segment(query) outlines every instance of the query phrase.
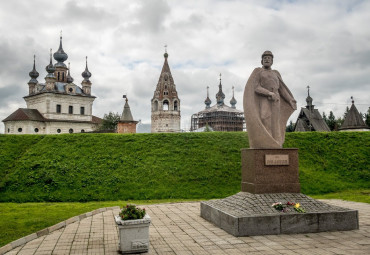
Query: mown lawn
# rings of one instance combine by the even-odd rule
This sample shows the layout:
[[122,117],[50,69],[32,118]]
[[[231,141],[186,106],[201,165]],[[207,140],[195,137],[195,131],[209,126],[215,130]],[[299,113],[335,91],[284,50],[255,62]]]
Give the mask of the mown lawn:
[[118,206],[122,207],[127,204],[130,203],[141,205],[175,202],[183,202],[189,200],[174,200],[169,199],[165,200],[153,200],[131,201],[115,201],[93,202],[80,203],[78,202],[62,202],[40,203],[0,203],[0,247],[8,243],[30,234],[38,231],[75,216],[101,208],[106,207]]
[[[99,208],[117,206],[123,207],[125,204],[131,203],[141,205],[175,202],[196,201],[199,200],[170,199],[165,200],[153,200],[131,201],[114,201],[92,202],[80,203],[76,202],[32,203],[0,203],[0,230],[0,247],[8,243],[35,232],[65,220],[71,217],[79,215]],[[359,202],[370,203],[370,190],[349,190],[341,192],[322,195],[317,195],[311,196],[317,199],[339,199]]]

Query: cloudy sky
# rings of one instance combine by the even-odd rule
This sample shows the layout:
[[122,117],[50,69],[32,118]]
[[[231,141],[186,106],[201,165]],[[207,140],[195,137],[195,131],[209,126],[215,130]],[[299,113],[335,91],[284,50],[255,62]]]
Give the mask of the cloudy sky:
[[[182,128],[189,129],[191,115],[205,108],[206,86],[210,87],[210,97],[214,105],[219,81],[219,73],[222,73],[222,82],[227,104],[232,96],[232,86],[235,86],[235,96],[238,102],[237,107],[242,110],[242,97],[245,84],[254,68],[260,66],[261,53],[270,49],[275,55],[273,68],[278,70],[295,97],[298,108],[306,106],[307,84],[311,87],[313,102],[320,112],[333,111],[336,117],[343,116],[346,106],[350,106],[352,95],[359,111],[365,113],[370,105],[370,31],[367,27],[370,22],[370,1],[332,1],[328,0],[304,1],[257,0],[253,1],[192,0],[188,1],[144,0],[140,1],[126,0],[89,0],[84,1],[14,0],[0,2],[0,119],[2,120],[18,108],[26,106],[23,96],[28,94],[29,73],[32,68],[34,54],[36,54],[36,68],[40,74],[38,81],[43,82],[46,75],[45,67],[48,63],[50,47],[55,52],[59,45],[59,32],[63,30],[63,48],[69,57],[66,62],[71,62],[71,72],[76,84],[81,85],[85,56],[88,56],[89,68],[92,74],[92,94],[96,96],[92,114],[101,117],[109,111],[122,113],[124,103],[122,95],[127,93],[134,118],[150,124],[150,105],[163,63],[164,45],[168,45],[169,63],[181,102]],[[295,122],[298,111],[290,118]],[[0,132],[4,132],[4,125],[0,124]]]

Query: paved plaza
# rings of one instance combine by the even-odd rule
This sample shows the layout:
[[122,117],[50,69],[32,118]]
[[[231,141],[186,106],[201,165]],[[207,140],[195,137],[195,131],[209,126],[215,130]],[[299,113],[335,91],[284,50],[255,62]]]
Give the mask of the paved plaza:
[[[339,200],[320,200],[330,204],[358,210],[360,222],[360,229],[352,231],[312,233],[308,234],[274,235],[243,237],[234,237],[200,217],[200,202],[182,203],[169,203],[144,206],[152,219],[152,224],[150,228],[150,252],[145,254],[256,254],[365,254],[370,254],[370,204],[351,202]],[[119,209],[115,208],[111,210],[106,210],[87,217],[82,217],[78,220],[72,220],[63,227],[32,240],[13,249],[4,254],[10,255],[75,254],[118,254],[118,233],[113,216],[118,214]]]

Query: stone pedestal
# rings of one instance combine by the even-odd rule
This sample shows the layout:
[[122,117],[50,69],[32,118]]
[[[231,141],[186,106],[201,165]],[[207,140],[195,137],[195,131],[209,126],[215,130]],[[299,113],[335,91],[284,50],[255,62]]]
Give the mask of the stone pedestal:
[[[235,236],[273,235],[282,234],[314,233],[317,232],[354,230],[359,228],[359,224],[358,211],[334,206],[321,202],[299,193],[252,194],[245,192],[240,192],[232,196],[222,199],[212,200],[201,202],[201,217],[211,222],[220,228]],[[292,210],[285,212],[278,211],[272,207],[272,203],[281,202],[284,204],[288,201],[301,204],[306,213],[299,213]]]
[[298,149],[294,148],[290,148],[286,149],[241,149],[242,167],[242,176],[241,191],[255,194],[274,193],[300,193],[300,189],[298,167]]

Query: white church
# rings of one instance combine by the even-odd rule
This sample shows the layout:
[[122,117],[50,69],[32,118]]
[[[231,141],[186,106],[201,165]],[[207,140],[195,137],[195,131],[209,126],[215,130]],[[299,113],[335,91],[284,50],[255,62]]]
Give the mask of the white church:
[[31,78],[28,83],[29,89],[29,93],[24,99],[28,107],[18,109],[3,120],[5,127],[5,134],[46,134],[77,133],[90,132],[96,129],[102,119],[92,115],[92,106],[96,97],[91,94],[91,86],[92,84],[90,80],[91,74],[88,69],[86,56],[86,67],[82,74],[83,80],[81,83],[81,87],[72,82],[74,81],[70,74],[70,66],[67,67],[64,62],[68,59],[68,55],[64,51],[62,45],[62,36],[60,36],[60,42],[59,49],[53,55],[54,59],[58,62],[53,65],[52,60],[52,53],[50,50],[50,63],[46,67],[47,74],[45,78],[45,83],[40,83],[36,80],[39,74],[36,70],[34,56],[34,61],[33,70],[28,74]]

